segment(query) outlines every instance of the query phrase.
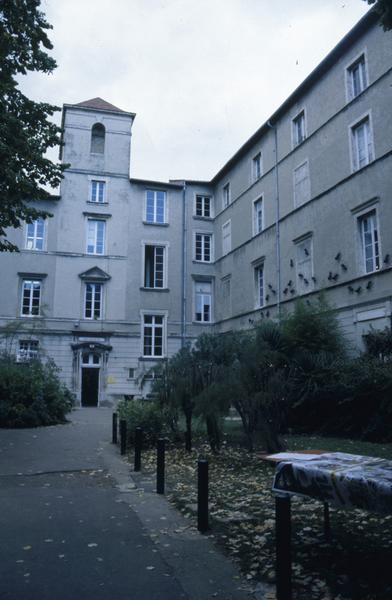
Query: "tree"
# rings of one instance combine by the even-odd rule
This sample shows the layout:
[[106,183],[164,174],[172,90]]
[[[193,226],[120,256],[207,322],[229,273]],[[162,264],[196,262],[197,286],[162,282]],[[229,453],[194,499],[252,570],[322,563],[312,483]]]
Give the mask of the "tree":
[[370,5],[375,5],[375,10],[380,16],[380,22],[382,26],[385,31],[392,29],[392,0],[364,0]]
[[6,227],[18,228],[24,220],[29,223],[40,217],[45,218],[51,216],[49,212],[37,209],[29,205],[31,201],[50,197],[50,193],[43,186],[55,188],[59,185],[65,165],[55,164],[44,156],[48,149],[57,146],[60,142],[60,128],[48,120],[59,108],[46,103],[36,102],[26,97],[18,88],[17,78],[30,72],[39,72],[50,74],[56,67],[56,61],[46,53],[44,49],[51,49],[52,45],[45,32],[52,27],[46,20],[44,14],[39,10],[40,0],[1,0],[0,5],[0,199],[0,251],[18,251],[17,247],[6,238]]

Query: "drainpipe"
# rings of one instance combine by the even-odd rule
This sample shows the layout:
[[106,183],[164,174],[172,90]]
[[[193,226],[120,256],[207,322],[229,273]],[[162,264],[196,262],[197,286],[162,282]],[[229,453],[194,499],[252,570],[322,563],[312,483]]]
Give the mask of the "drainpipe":
[[275,165],[274,169],[275,173],[275,182],[276,204],[276,236],[275,240],[276,260],[276,275],[277,297],[277,304],[278,318],[280,321],[281,313],[281,268],[280,245],[280,202],[279,189],[278,166],[278,149],[277,126],[268,121],[267,125],[274,130],[275,152]]
[[187,297],[186,277],[187,257],[187,227],[186,192],[186,183],[184,180],[182,193],[183,195],[182,227],[182,294],[181,317],[181,347],[184,347],[186,340],[186,319]]

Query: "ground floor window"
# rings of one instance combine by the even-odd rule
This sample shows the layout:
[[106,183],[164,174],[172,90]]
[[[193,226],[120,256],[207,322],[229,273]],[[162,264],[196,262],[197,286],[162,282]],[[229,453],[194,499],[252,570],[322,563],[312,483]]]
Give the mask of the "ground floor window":
[[144,315],[143,320],[143,355],[146,357],[162,357],[164,353],[163,343],[164,341],[164,315]]

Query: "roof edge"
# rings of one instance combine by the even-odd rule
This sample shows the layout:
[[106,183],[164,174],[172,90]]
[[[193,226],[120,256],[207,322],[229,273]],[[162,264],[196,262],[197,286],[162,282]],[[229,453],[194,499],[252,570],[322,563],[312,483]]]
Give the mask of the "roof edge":
[[374,6],[349,30],[349,31],[334,47],[277,109],[251,136],[223,166],[210,181],[213,186],[230,168],[245,152],[249,150],[259,137],[268,131],[277,121],[296,101],[323,73],[327,71],[340,55],[357,40],[357,35],[364,32],[381,19]]

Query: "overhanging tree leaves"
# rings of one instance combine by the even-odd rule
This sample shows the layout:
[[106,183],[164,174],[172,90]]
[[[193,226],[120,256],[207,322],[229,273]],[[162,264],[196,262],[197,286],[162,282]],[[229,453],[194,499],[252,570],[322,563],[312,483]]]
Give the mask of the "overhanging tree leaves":
[[385,31],[392,29],[392,0],[364,0],[370,5],[375,5],[375,10],[380,16],[380,22],[382,26]]
[[60,128],[48,120],[59,108],[46,103],[36,102],[26,97],[18,88],[17,77],[34,71],[50,74],[56,66],[56,61],[45,52],[53,47],[45,32],[52,27],[46,20],[44,14],[39,10],[40,0],[0,0],[0,251],[18,251],[17,247],[6,238],[6,227],[18,228],[23,221],[31,222],[38,218],[52,216],[46,211],[38,210],[29,204],[32,200],[49,198],[50,194],[43,186],[58,187],[64,166],[53,163],[44,156],[47,150],[58,145],[60,141]]

